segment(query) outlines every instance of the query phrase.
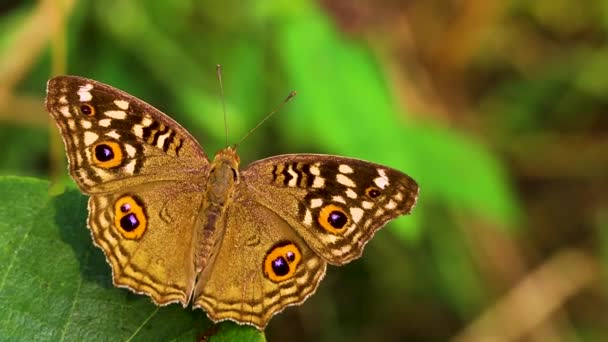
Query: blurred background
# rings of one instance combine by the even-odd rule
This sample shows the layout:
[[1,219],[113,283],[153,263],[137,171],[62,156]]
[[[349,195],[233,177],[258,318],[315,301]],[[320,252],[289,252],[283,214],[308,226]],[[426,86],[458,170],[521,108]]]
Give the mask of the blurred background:
[[413,215],[395,220],[375,236],[360,259],[340,268],[330,267],[317,292],[301,306],[285,310],[271,321],[266,331],[269,341],[442,341],[446,340],[565,341],[608,341],[608,296],[604,274],[608,243],[608,1],[524,0],[405,1],[391,0],[194,1],[182,0],[171,2],[42,0],[0,3],[0,175],[29,176],[73,184],[66,172],[63,145],[43,106],[46,79],[58,74],[72,74],[93,78],[129,92],[171,115],[194,135],[210,155],[225,145],[223,113],[215,67],[222,63],[230,143],[235,143],[294,89],[299,95],[244,142],[240,149],[242,164],[277,154],[306,152],[329,153],[370,160],[400,169],[418,180],[422,191]]

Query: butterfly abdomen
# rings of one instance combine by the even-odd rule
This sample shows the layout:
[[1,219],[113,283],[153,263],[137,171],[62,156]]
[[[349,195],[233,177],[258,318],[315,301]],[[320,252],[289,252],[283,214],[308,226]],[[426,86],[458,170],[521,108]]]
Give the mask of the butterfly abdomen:
[[214,241],[222,241],[216,237],[223,235],[223,226],[225,212],[226,208],[230,205],[236,184],[238,183],[238,173],[239,159],[234,150],[229,147],[218,152],[215,157],[209,169],[209,174],[207,178],[206,194],[201,213],[200,221],[202,223],[197,234],[197,250],[195,263],[197,270],[202,270],[208,262],[215,247]]

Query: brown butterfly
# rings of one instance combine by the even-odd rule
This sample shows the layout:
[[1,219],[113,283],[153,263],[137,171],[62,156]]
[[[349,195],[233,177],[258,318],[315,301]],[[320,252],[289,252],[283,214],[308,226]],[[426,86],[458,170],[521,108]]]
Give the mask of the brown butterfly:
[[93,80],[72,76],[61,76],[49,80],[47,87],[46,109],[56,121],[64,141],[69,162],[69,172],[83,193],[90,195],[88,222],[95,244],[102,249],[112,269],[114,284],[151,297],[159,306],[179,301],[185,307],[191,300],[195,308],[203,308],[214,322],[229,319],[263,329],[272,316],[288,306],[301,303],[314,292],[325,273],[327,263],[339,266],[359,257],[374,233],[392,219],[411,211],[417,200],[419,188],[414,180],[402,172],[374,163],[332,155],[298,154],[280,155],[257,161],[241,170],[236,147],[226,147],[209,160],[203,149],[185,129],[169,117],[146,103],[117,89]]

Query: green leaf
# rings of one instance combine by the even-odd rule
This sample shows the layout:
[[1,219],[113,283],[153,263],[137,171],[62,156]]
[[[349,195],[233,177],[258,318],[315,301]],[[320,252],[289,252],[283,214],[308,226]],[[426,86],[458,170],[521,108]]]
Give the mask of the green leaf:
[[241,326],[233,322],[227,322],[219,323],[217,330],[211,332],[212,334],[210,337],[210,342],[223,342],[232,341],[255,342],[262,342],[266,341],[264,334],[259,332],[257,329],[251,326]]
[[283,20],[279,39],[282,50],[282,58],[291,86],[299,91],[298,99],[289,105],[296,113],[280,118],[290,123],[283,125],[291,130],[285,136],[294,145],[304,146],[313,144],[323,152],[361,158],[390,166],[406,172],[419,182],[421,190],[419,202],[411,217],[391,223],[399,235],[409,239],[419,236],[420,220],[427,207],[427,203],[446,203],[451,207],[465,209],[478,215],[509,224],[516,222],[519,211],[503,166],[482,144],[462,135],[425,123],[416,122],[395,104],[379,63],[369,48],[340,34],[326,17],[312,6],[308,11],[303,11],[289,20]]
[[[93,245],[86,223],[87,211],[87,198],[73,188],[55,198],[48,195],[49,182],[30,178],[0,177],[0,294],[0,336],[6,340],[37,340],[136,341],[163,340],[194,341],[213,325],[201,310],[185,309],[178,305],[156,307],[148,297],[134,294],[127,290],[114,287],[111,280],[111,271],[101,251]],[[228,323],[220,324],[217,335],[219,341],[239,340],[264,341],[264,335],[253,328]]]

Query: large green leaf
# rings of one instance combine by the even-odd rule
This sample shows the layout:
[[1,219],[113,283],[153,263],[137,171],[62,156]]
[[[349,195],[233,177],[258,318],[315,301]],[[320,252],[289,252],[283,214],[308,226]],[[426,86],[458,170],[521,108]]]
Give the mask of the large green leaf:
[[369,48],[340,34],[321,12],[312,6],[307,10],[300,11],[289,20],[282,21],[279,37],[283,63],[292,86],[298,90],[300,95],[293,105],[297,113],[280,118],[291,123],[285,125],[290,131],[286,137],[296,145],[313,145],[324,150],[329,146],[332,153],[367,159],[394,167],[410,174],[420,183],[421,197],[412,219],[396,221],[393,225],[404,236],[416,234],[416,230],[422,227],[417,220],[425,210],[427,201],[438,203],[445,203],[454,208],[465,209],[480,216],[509,224],[516,222],[519,210],[503,166],[482,144],[462,134],[438,127],[428,122],[417,122],[397,107],[382,72],[381,65]]
[[[160,308],[155,306],[148,297],[133,294],[127,290],[115,288],[111,281],[111,271],[101,251],[93,245],[89,232],[86,228],[86,198],[73,188],[55,198],[48,195],[49,182],[30,178],[0,177],[0,294],[0,337],[5,340],[68,340],[79,341],[164,340],[194,341],[212,326],[201,310],[192,311],[175,304]],[[245,327],[223,322],[210,340],[264,341],[264,335],[251,327]]]

